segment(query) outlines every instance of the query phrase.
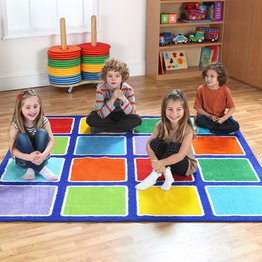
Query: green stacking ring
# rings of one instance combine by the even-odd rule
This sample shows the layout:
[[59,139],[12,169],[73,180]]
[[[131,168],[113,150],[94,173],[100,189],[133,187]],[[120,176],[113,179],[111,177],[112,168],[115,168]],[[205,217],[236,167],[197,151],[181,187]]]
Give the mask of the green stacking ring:
[[91,64],[99,64],[104,63],[107,58],[109,58],[109,55],[105,55],[105,56],[94,57],[86,56],[81,56],[81,59],[82,63]]
[[74,66],[80,65],[80,61],[81,59],[79,58],[67,60],[56,60],[48,58],[48,66],[50,66],[56,68],[63,68],[76,67]]

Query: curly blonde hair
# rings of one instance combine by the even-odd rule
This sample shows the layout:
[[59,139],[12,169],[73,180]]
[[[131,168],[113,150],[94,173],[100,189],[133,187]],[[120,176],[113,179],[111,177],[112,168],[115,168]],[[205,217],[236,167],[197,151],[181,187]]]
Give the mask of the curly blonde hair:
[[105,82],[106,82],[106,77],[108,72],[111,71],[120,72],[120,73],[122,77],[122,81],[126,81],[129,77],[129,69],[126,63],[124,63],[119,60],[115,58],[110,58],[106,60],[100,74],[100,78]]

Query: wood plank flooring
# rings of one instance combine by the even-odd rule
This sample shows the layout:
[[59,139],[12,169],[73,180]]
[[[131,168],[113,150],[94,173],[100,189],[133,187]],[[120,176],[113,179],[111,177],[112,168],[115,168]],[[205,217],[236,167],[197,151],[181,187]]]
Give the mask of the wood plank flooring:
[[[5,222],[0,224],[0,262],[27,261],[45,262],[70,261],[119,262],[186,261],[197,261],[201,262],[212,261],[262,261],[262,232],[260,223],[126,223],[55,223]],[[229,84],[237,109],[234,116],[239,122],[241,131],[258,160],[262,164],[262,91],[232,79]],[[201,82],[200,78],[194,79],[157,82],[142,76],[140,77],[131,77],[127,82],[135,88],[138,115],[159,115],[162,96],[171,89],[180,88],[185,92],[188,98],[191,114],[195,113],[193,106],[196,88]],[[95,95],[95,85],[86,85],[85,86],[75,87],[72,93],[68,93],[66,89],[51,87],[36,88],[42,98],[46,115],[87,115],[94,105]],[[13,111],[15,101],[18,91],[2,91],[0,95],[0,162],[8,151],[8,130]]]

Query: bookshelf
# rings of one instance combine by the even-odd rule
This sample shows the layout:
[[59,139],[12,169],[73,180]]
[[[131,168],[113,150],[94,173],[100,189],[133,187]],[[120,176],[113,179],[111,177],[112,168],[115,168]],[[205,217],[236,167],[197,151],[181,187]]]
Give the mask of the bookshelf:
[[[193,1],[187,0],[182,1],[178,0],[147,0],[146,34],[146,76],[159,80],[182,79],[184,78],[200,76],[201,72],[201,68],[199,67],[199,63],[201,52],[201,48],[205,46],[212,46],[216,45],[220,46],[219,62],[222,60],[222,56],[225,12],[226,0],[218,1],[214,1],[206,0],[197,2],[223,2],[223,13],[222,20],[220,21],[183,22],[181,18],[184,10],[184,4]],[[201,26],[208,27],[218,27],[220,31],[220,36],[218,40],[214,42],[208,41],[206,40],[201,43],[195,42],[189,42],[185,44],[170,44],[162,46],[159,45],[159,37],[160,33],[170,32],[171,34],[176,35],[180,33],[187,36],[191,33],[195,32],[196,28]],[[175,51],[178,50],[182,50],[185,52],[187,60],[188,68],[184,69],[170,70],[164,70],[164,74],[159,71],[160,62],[159,56],[163,54],[163,52],[170,51]],[[160,19],[161,13],[176,13],[177,18],[177,22],[173,24],[161,24]]]

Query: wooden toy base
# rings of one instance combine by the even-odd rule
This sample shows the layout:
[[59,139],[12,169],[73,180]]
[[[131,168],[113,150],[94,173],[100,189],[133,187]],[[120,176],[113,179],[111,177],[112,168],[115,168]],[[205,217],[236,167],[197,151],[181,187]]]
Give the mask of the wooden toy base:
[[77,83],[68,85],[64,85],[52,84],[50,82],[50,86],[52,86],[62,88],[68,88],[67,92],[68,91],[70,93],[72,92],[73,88],[81,85],[88,84],[96,84],[100,81],[96,80],[93,80],[95,81],[81,81]]

